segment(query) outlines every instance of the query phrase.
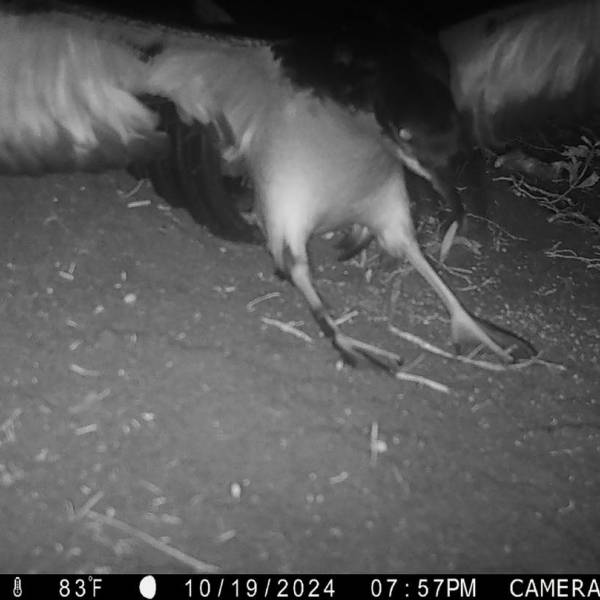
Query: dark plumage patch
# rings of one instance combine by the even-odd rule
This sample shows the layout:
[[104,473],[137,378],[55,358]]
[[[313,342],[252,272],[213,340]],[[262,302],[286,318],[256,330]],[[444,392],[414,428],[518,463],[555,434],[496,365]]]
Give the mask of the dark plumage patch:
[[141,159],[132,164],[130,171],[137,178],[149,178],[157,193],[173,206],[185,208],[197,222],[205,226],[215,235],[235,241],[256,242],[261,239],[257,228],[244,219],[241,213],[240,196],[246,192],[238,180],[227,180],[223,174],[222,151],[233,144],[232,134],[226,121],[222,119],[208,126],[197,122],[187,125],[179,118],[175,105],[170,101],[154,96],[145,96],[139,99],[147,106],[160,115],[161,119],[159,129],[167,134],[169,140],[167,150],[161,157],[151,157],[147,160]]
[[449,85],[450,71],[448,60],[436,39],[427,35],[420,30],[407,25],[391,32],[378,32],[378,36],[355,30],[348,30],[332,35],[305,35],[272,45],[274,54],[280,61],[284,73],[298,89],[310,90],[319,98],[332,100],[353,110],[373,111],[384,132],[395,141],[401,128],[409,130],[413,144],[428,145],[442,138],[456,127],[456,110]]
[[333,34],[304,34],[285,41],[274,43],[272,47],[275,57],[279,59],[284,73],[299,89],[309,89],[319,98],[329,98],[346,106],[361,110],[372,110],[377,96],[382,94],[386,78],[395,76],[403,80],[409,94],[413,91],[415,81],[421,89],[425,80],[436,79],[448,84],[449,78],[449,66],[446,58],[436,40],[417,29],[406,26],[392,33],[364,31],[355,28],[343,30]]
[[365,41],[345,36],[339,40],[319,35],[306,35],[273,45],[273,51],[276,58],[280,59],[284,74],[298,89],[309,89],[318,97],[323,99],[328,98],[347,106],[357,109],[368,110],[372,104],[371,91],[373,82],[377,76],[377,53],[367,46]]

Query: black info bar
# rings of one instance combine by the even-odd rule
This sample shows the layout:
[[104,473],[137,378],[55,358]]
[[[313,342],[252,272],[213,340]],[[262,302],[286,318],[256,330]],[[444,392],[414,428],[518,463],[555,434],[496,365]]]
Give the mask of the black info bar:
[[120,575],[101,574],[87,575],[36,575],[16,574],[0,576],[0,598],[4,600],[14,599],[29,600],[114,600],[120,597],[130,600],[179,600],[294,599],[425,600],[455,600],[470,599],[491,600],[561,599],[600,598],[600,575],[518,575],[514,574],[446,575],[426,574],[414,575],[270,575],[266,574],[254,575],[162,575],[156,574]]

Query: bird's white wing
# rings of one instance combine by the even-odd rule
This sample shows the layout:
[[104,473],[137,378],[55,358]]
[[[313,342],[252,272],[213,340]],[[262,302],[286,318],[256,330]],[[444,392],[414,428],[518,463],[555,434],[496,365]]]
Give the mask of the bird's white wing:
[[62,8],[38,12],[16,12],[0,6],[0,173],[39,174],[55,171],[131,168],[150,177],[165,199],[188,208],[199,222],[209,226],[216,234],[249,240],[254,236],[225,191],[221,177],[222,169],[236,170],[236,162],[262,127],[270,109],[269,98],[280,93],[274,82],[278,68],[268,48],[254,43],[213,38],[193,30],[170,29],[156,24],[131,21],[94,12],[86,13]]
[[484,143],[494,142],[495,136],[504,134],[503,128],[519,127],[539,120],[550,112],[567,114],[597,106],[600,98],[600,2],[596,0],[548,0],[527,3],[491,12],[441,31],[440,41],[450,60],[453,96],[459,109],[471,116],[475,138]]
[[0,19],[0,164],[3,171],[25,172],[122,165],[130,153],[134,154],[161,143],[162,136],[156,133],[157,117],[135,98],[136,91],[143,89],[149,66],[127,44],[102,31],[96,24],[54,13],[27,15],[1,13]]
[[250,128],[249,118],[256,120],[268,91],[267,80],[275,66],[268,50],[214,40],[193,31],[187,32],[111,18],[97,14],[86,15],[57,11],[23,14],[1,10],[0,19],[0,162],[3,171],[32,172],[65,168],[99,168],[122,165],[165,140],[159,129],[159,116],[139,99],[146,95],[155,95],[173,101],[184,119],[207,123],[226,110],[240,130]]

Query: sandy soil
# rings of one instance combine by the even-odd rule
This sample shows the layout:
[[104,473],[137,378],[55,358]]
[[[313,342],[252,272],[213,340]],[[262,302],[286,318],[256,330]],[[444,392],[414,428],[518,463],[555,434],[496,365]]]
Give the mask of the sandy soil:
[[[443,273],[470,309],[529,338],[547,359],[564,364],[565,371],[541,366],[493,373],[427,353],[389,333],[390,323],[451,351],[445,311],[417,273],[405,267],[374,260],[367,271],[356,263],[338,264],[330,241],[317,239],[313,247],[318,285],[339,315],[357,311],[344,327],[353,335],[404,354],[407,370],[449,386],[448,394],[368,369],[338,369],[336,352],[319,334],[296,290],[272,276],[271,260],[263,248],[221,242],[195,225],[184,212],[167,209],[147,186],[128,199],[122,194],[135,184],[125,173],[0,179],[0,488],[0,568],[2,572],[190,572],[192,566],[141,539],[140,532],[191,557],[231,572],[398,572],[597,571],[600,561],[600,475],[597,467],[600,456],[600,272],[580,261],[547,257],[544,252],[558,242],[582,256],[593,256],[596,240],[577,227],[547,223],[547,214],[526,199],[515,198],[503,184],[488,184],[489,218],[509,232],[472,220],[468,238],[481,244],[479,253],[459,245],[452,251],[447,266],[469,269],[461,275]],[[263,317],[294,324],[312,339],[304,340],[265,323]]]

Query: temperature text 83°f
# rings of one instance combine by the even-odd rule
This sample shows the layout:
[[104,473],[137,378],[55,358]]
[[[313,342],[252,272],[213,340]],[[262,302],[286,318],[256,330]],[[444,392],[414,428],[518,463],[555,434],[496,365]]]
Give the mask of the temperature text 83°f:
[[89,576],[88,577],[70,578],[61,578],[59,581],[59,586],[58,593],[60,598],[75,598],[79,599],[90,598],[96,598],[102,589],[102,578]]

